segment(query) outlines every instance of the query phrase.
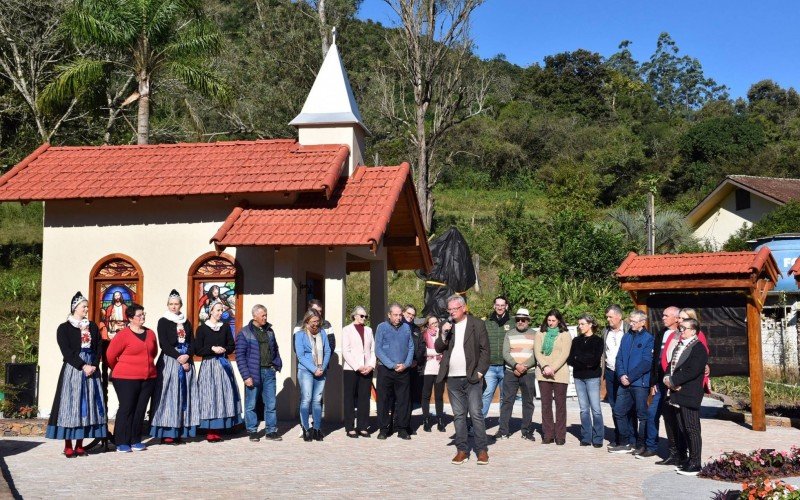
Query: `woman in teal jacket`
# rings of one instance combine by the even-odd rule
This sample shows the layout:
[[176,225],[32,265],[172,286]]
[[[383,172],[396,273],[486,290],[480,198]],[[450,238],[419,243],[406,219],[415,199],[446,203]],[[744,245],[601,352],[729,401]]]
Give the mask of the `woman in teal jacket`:
[[[323,441],[323,435],[321,430],[322,416],[322,396],[326,379],[326,374],[331,354],[330,344],[325,334],[320,335],[321,318],[315,311],[309,310],[305,315],[302,322],[303,328],[294,335],[294,346],[298,361],[298,383],[300,391],[299,411],[304,441]],[[313,428],[309,428],[309,412],[313,417]]]

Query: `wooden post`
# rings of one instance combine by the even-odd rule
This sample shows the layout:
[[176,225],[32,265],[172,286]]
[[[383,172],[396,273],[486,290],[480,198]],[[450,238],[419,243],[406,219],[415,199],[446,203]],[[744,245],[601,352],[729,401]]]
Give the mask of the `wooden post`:
[[757,431],[766,431],[765,410],[765,390],[762,353],[760,308],[751,293],[747,300],[747,321],[750,389],[752,420],[752,430]]

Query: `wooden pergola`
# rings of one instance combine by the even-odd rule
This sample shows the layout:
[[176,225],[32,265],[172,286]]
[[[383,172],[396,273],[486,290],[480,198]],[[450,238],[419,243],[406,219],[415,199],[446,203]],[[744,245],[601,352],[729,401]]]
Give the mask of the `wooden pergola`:
[[[622,263],[615,273],[622,289],[628,292],[637,308],[647,312],[651,302],[660,294],[693,293],[700,302],[703,295],[741,296],[746,304],[746,339],[752,415],[752,430],[766,431],[761,331],[761,312],[768,292],[773,289],[780,274],[777,264],[769,249],[764,247],[756,252],[728,252],[658,255],[641,255],[631,252]],[[713,364],[716,351],[713,335],[709,339],[710,356],[708,364]]]

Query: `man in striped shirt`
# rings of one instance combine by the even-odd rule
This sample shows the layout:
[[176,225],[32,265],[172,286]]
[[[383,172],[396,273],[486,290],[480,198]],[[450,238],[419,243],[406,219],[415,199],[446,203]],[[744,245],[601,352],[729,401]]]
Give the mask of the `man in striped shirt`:
[[516,312],[515,319],[516,328],[507,332],[504,339],[502,353],[506,371],[503,381],[502,397],[499,431],[493,436],[497,439],[509,439],[509,423],[518,390],[522,390],[522,420],[521,437],[535,442],[535,437],[532,424],[532,418],[534,410],[535,386],[535,373],[532,369],[535,365],[534,345],[535,331],[530,328],[530,315],[528,309],[521,308]]

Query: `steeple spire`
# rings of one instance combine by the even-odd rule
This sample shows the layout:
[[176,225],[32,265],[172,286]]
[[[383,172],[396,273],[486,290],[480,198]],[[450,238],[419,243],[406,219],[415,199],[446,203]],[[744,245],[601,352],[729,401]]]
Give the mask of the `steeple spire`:
[[301,111],[289,124],[299,127],[305,126],[358,124],[366,134],[370,134],[364,124],[352,91],[347,73],[340,57],[336,43],[336,27],[332,31],[332,43]]

